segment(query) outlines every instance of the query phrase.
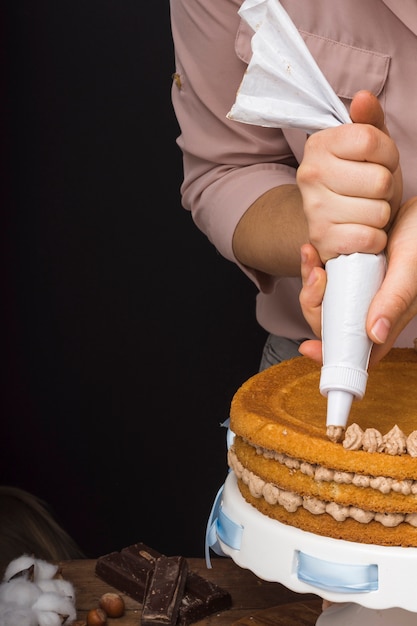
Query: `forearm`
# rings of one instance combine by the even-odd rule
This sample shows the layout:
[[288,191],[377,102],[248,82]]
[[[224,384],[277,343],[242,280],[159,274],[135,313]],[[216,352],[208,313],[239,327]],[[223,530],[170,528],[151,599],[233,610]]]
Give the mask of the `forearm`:
[[303,211],[301,197],[298,187],[294,184],[275,187],[264,194],[252,204],[242,217],[235,230],[233,238],[233,251],[239,262],[248,267],[273,276],[300,276],[300,246],[308,241],[307,223]]

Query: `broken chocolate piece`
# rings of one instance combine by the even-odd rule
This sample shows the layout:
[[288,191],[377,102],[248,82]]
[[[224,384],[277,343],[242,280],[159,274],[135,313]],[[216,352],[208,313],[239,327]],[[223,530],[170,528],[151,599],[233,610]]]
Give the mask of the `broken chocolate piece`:
[[178,556],[166,557],[168,556],[160,556],[155,561],[153,571],[149,574],[147,588],[143,606],[141,622],[142,626],[152,626],[157,624],[171,626],[175,626],[181,601],[184,593],[188,569],[188,564],[184,557]]
[[146,580],[148,573],[154,566],[146,561],[143,563],[136,563],[135,567],[124,562],[123,558],[119,552],[113,552],[109,554],[101,557],[97,560],[95,570],[96,575],[106,582],[120,591],[126,594],[142,604],[145,594]]
[[[219,611],[225,610],[231,607],[231,597],[228,592],[214,583],[204,578],[195,572],[189,571],[186,584],[185,593],[180,611],[180,621],[181,626],[185,626],[210,614]],[[163,555],[142,543],[137,543],[122,549],[121,553],[126,559],[130,559],[130,563],[137,568],[138,564],[138,557],[143,564],[142,558],[149,562],[151,568],[156,558]],[[186,620],[193,615],[191,622]],[[181,616],[185,620],[181,622]]]
[[[147,577],[153,570],[156,559],[164,555],[140,542],[122,549],[121,552],[114,552],[99,558],[96,563],[96,575],[106,582],[139,602],[143,603],[145,595]],[[212,614],[230,608],[232,604],[231,596],[227,591],[193,571],[189,571],[187,576],[185,590],[181,602],[176,626],[187,626]]]
[[177,626],[187,626],[206,617],[212,613],[213,611],[207,609],[203,601],[189,593],[185,589],[185,593],[181,601],[177,622]]
[[[186,588],[186,592],[197,598],[203,602],[206,609],[205,615],[215,612],[225,610],[231,607],[231,597],[229,593],[214,583],[206,579],[194,572],[190,571],[187,578]],[[210,613],[206,613],[208,609]]]

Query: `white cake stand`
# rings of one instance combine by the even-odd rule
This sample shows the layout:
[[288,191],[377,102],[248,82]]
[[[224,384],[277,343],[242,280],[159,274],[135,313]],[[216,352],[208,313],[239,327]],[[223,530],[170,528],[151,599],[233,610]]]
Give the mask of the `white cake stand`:
[[[228,475],[221,495],[216,526],[217,539],[222,551],[229,556],[241,567],[250,570],[264,580],[278,582],[298,593],[313,593],[332,602],[348,604],[327,609],[317,621],[318,626],[364,623],[368,626],[388,624],[398,626],[417,625],[417,548],[386,547],[352,542],[319,536],[281,523],[265,516],[244,500],[238,488],[235,474],[231,471]],[[227,539],[227,527],[237,530],[234,541]],[[357,579],[358,587],[354,587]]]

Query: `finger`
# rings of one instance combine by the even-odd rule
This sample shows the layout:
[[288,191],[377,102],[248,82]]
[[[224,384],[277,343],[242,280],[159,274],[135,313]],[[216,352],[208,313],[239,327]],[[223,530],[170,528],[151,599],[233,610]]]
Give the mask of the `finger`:
[[299,349],[300,354],[309,358],[321,364],[322,362],[322,342],[319,340],[307,340],[300,344]]
[[[314,183],[319,176],[328,185],[331,180],[336,180],[338,184],[347,184],[350,190],[360,184],[370,188],[370,195],[362,193],[360,187],[354,195],[364,195],[370,197],[386,197],[390,194],[391,176],[396,171],[399,165],[399,152],[393,140],[385,133],[369,124],[357,124],[343,124],[327,133],[323,132],[314,134],[309,137],[305,147],[304,158],[297,171],[297,180],[305,184]],[[342,160],[339,163],[332,156]],[[322,176],[328,171],[328,177]],[[377,194],[373,190],[373,186],[377,189]],[[384,172],[385,167],[389,172]]]
[[311,230],[310,238],[313,243],[317,242],[317,248],[320,244],[320,253],[322,261],[324,262],[340,254],[350,254],[356,252],[360,252],[373,254],[377,254],[386,248],[387,236],[384,230],[380,230],[358,224],[348,224],[333,224],[328,230],[324,241],[320,241],[320,231]]
[[316,267],[321,267],[322,263],[319,255],[316,249],[310,244],[305,244],[301,246],[301,275],[303,283],[307,282],[309,276],[312,270]]
[[300,304],[305,318],[316,335],[320,338],[321,332],[321,307],[326,284],[326,274],[319,257],[318,253],[312,245],[306,244],[302,249],[302,255],[301,272],[303,285],[299,297]]
[[361,90],[355,94],[350,107],[350,116],[353,123],[369,124],[387,132],[385,125],[385,118],[383,110],[376,96],[366,90]]
[[324,269],[316,267],[311,272],[304,284],[299,296],[299,299],[303,314],[306,320],[317,337],[321,337],[321,309],[326,283],[326,273]]
[[[415,260],[411,258],[408,262],[406,257],[393,254],[389,260],[387,273],[380,289],[375,296],[369,308],[366,327],[369,336],[375,344],[384,346],[383,351],[387,351],[393,344],[396,338],[409,322],[417,313],[417,272]],[[382,350],[378,350],[376,354],[380,354]]]
[[[387,141],[391,141],[389,132],[385,123],[385,117],[384,112],[377,98],[371,92],[362,90],[356,93],[352,101],[350,109],[350,115],[354,125],[361,124],[371,125],[382,131]],[[400,205],[403,191],[402,174],[399,159],[399,154],[397,149],[388,149],[388,144],[384,146],[382,141],[381,144],[382,153],[390,156],[389,161],[376,161],[388,167],[393,175],[393,194],[387,195],[385,199],[389,200],[391,211],[391,216],[385,228],[388,229],[395,217],[397,211]]]

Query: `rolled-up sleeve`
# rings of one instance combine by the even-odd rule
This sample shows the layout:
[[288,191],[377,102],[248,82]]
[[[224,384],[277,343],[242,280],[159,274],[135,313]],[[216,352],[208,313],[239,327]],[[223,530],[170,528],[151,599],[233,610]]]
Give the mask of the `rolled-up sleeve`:
[[[233,233],[241,217],[253,202],[271,188],[284,184],[295,182],[295,159],[282,131],[278,129],[258,127],[230,120],[226,117],[233,104],[248,62],[242,53],[245,47],[250,58],[250,34],[246,33],[237,12],[242,2],[234,0],[218,2],[203,0],[171,0],[171,18],[176,68],[172,88],[172,101],[181,132],[177,140],[183,155],[184,178],[181,187],[182,205],[191,212],[196,224],[223,256],[236,263],[232,248]],[[257,284],[256,273],[242,267]]]

